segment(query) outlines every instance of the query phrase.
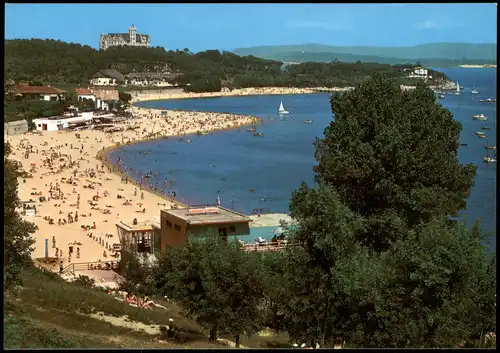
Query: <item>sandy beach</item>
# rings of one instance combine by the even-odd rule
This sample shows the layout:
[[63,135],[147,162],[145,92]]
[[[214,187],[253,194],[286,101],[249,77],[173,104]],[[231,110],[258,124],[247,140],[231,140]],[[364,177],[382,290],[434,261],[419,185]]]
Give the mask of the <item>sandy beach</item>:
[[[114,126],[123,127],[123,131],[111,133],[100,130],[60,131],[49,131],[4,137],[12,146],[13,154],[9,157],[20,162],[24,170],[32,174],[30,178],[19,178],[19,196],[21,201],[36,200],[37,216],[23,216],[37,225],[38,229],[33,235],[35,242],[32,258],[45,257],[45,239],[49,239],[49,257],[59,257],[63,264],[115,260],[110,249],[114,243],[119,243],[115,224],[120,221],[130,223],[136,218],[139,223],[152,221],[158,217],[161,208],[183,207],[169,197],[160,194],[160,186],[155,194],[144,185],[140,187],[125,177],[126,166],[111,166],[106,159],[106,152],[120,145],[165,137],[235,128],[255,122],[254,117],[202,112],[165,111],[132,107],[134,118]],[[164,94],[159,97],[149,97],[139,94],[133,94],[134,100],[188,98],[227,95],[286,94],[314,93],[312,90],[277,88],[235,90],[231,92],[210,94],[190,94],[184,93]],[[74,251],[70,258],[68,249],[71,245]]]

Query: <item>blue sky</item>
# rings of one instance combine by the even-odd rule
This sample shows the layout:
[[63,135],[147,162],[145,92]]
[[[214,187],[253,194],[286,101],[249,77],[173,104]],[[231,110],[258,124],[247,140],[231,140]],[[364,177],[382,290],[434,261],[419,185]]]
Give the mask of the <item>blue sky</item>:
[[282,45],[315,43],[328,45],[357,46],[409,46],[432,42],[451,42],[496,43],[497,13],[496,4],[449,4],[6,4],[5,39],[24,38],[47,38],[79,43],[97,48],[100,33],[117,33],[126,32],[131,24],[135,25],[139,33],[151,34],[152,45],[175,49],[188,48],[192,51],[211,49],[223,49],[230,50],[235,48],[265,45]]

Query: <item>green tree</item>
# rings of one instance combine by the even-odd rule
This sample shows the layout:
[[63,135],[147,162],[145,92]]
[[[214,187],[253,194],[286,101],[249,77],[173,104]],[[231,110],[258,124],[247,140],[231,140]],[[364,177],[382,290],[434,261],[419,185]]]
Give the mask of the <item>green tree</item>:
[[344,257],[348,257],[359,248],[355,237],[365,228],[362,218],[350,210],[342,202],[337,192],[332,187],[322,183],[316,188],[309,188],[303,183],[299,189],[293,193],[290,208],[290,215],[298,221],[298,225],[287,235],[289,239],[289,245],[283,259],[284,272],[283,279],[285,296],[280,300],[280,308],[284,315],[283,321],[287,332],[293,338],[301,342],[306,342],[312,345],[319,342],[324,346],[333,346],[338,339],[342,337],[344,331],[336,328],[339,324],[339,297],[335,290],[332,272],[337,262]]
[[4,142],[4,288],[8,289],[21,283],[20,275],[23,267],[31,263],[31,254],[35,241],[31,238],[31,234],[35,232],[37,228],[33,223],[23,220],[18,212],[16,208],[22,206],[17,193],[18,183],[17,178],[21,175],[20,167],[17,162],[7,158],[11,153],[11,148],[9,144]]
[[218,334],[230,334],[236,338],[236,345],[239,346],[240,335],[255,333],[258,328],[259,308],[262,298],[263,290],[256,262],[242,251],[236,242],[227,243],[218,236],[210,236],[200,240],[190,240],[188,244],[175,248],[168,249],[164,257],[160,260],[157,272],[157,286],[162,288],[164,293],[172,297],[185,309],[189,316],[194,317],[198,323],[210,329],[210,341],[216,341]]
[[337,293],[341,293],[343,314],[342,320],[346,343],[354,347],[429,348],[448,348],[463,344],[470,347],[479,347],[481,338],[494,327],[496,314],[495,299],[496,278],[495,256],[481,244],[481,239],[461,225],[450,226],[443,220],[434,220],[409,231],[405,239],[381,254],[371,253],[365,248],[339,261],[332,272]]
[[310,189],[304,184],[293,194],[290,206],[291,216],[298,221],[298,226],[290,231],[288,248],[285,254],[283,287],[288,297],[281,302],[286,330],[293,338],[313,344],[317,341],[327,345],[345,341],[350,347],[454,347],[460,343],[478,347],[482,337],[494,323],[495,258],[481,245],[482,236],[478,225],[471,232],[447,218],[464,206],[472,184],[475,167],[460,165],[457,160],[458,136],[461,128],[448,111],[437,105],[432,93],[421,85],[414,91],[404,92],[385,78],[376,75],[372,79],[343,96],[332,96],[332,109],[335,120],[325,130],[325,138],[316,142],[316,157],[319,163],[315,169],[318,186]]
[[466,206],[466,201],[471,191],[476,170],[474,165],[461,165],[457,158],[461,124],[455,120],[449,111],[436,102],[433,92],[421,84],[415,90],[403,91],[388,79],[378,75],[350,92],[332,96],[331,102],[334,119],[326,129],[324,138],[316,140],[315,157],[319,164],[314,167],[317,181],[323,181],[335,187],[348,207],[367,219],[368,225],[363,241],[380,251],[388,247],[391,242],[406,234],[405,229],[439,216],[454,216]]

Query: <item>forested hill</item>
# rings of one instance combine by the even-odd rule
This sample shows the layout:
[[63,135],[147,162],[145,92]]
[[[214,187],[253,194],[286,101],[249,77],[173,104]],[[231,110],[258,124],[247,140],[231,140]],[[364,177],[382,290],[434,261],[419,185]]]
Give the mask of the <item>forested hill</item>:
[[[221,87],[234,88],[275,86],[312,87],[337,87],[352,86],[364,81],[376,72],[385,74],[407,85],[415,82],[406,78],[407,74],[396,70],[388,64],[366,63],[344,63],[340,62],[322,63],[305,63],[298,65],[286,66],[280,61],[263,59],[252,56],[239,56],[233,53],[210,50],[192,54],[188,49],[172,51],[167,51],[163,48],[112,47],[104,52],[98,51],[88,46],[53,40],[30,39],[32,40],[5,40],[5,77],[17,81],[37,82],[43,84],[86,84],[91,76],[99,69],[115,69],[124,74],[134,72],[160,72],[167,69],[174,72],[182,72],[178,83],[192,91],[220,91]],[[442,74],[435,73],[432,77],[443,78]]]

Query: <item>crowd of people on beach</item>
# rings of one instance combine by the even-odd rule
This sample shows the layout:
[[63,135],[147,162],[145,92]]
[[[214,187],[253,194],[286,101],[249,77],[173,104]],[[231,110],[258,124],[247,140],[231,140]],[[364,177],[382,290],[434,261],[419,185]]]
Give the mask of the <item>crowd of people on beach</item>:
[[[161,179],[157,172],[142,173],[127,166],[121,160],[111,160],[108,147],[115,148],[121,145],[151,139],[175,136],[186,143],[190,142],[185,136],[201,132],[206,133],[217,130],[251,124],[255,118],[224,113],[184,112],[132,107],[134,118],[116,123],[122,129],[117,132],[94,129],[76,131],[46,131],[5,137],[11,144],[14,153],[9,157],[19,161],[25,172],[21,178],[19,192],[20,199],[35,202],[36,216],[29,218],[39,227],[34,234],[35,242],[34,258],[43,258],[46,236],[53,239],[54,257],[66,264],[76,261],[93,262],[113,256],[113,240],[105,235],[116,233],[115,222],[134,218],[140,215],[144,222],[153,219],[158,212],[158,206],[176,208],[182,205],[177,202],[176,181],[172,174]],[[72,244],[65,248],[65,243]],[[136,158],[142,157],[138,152]]]

